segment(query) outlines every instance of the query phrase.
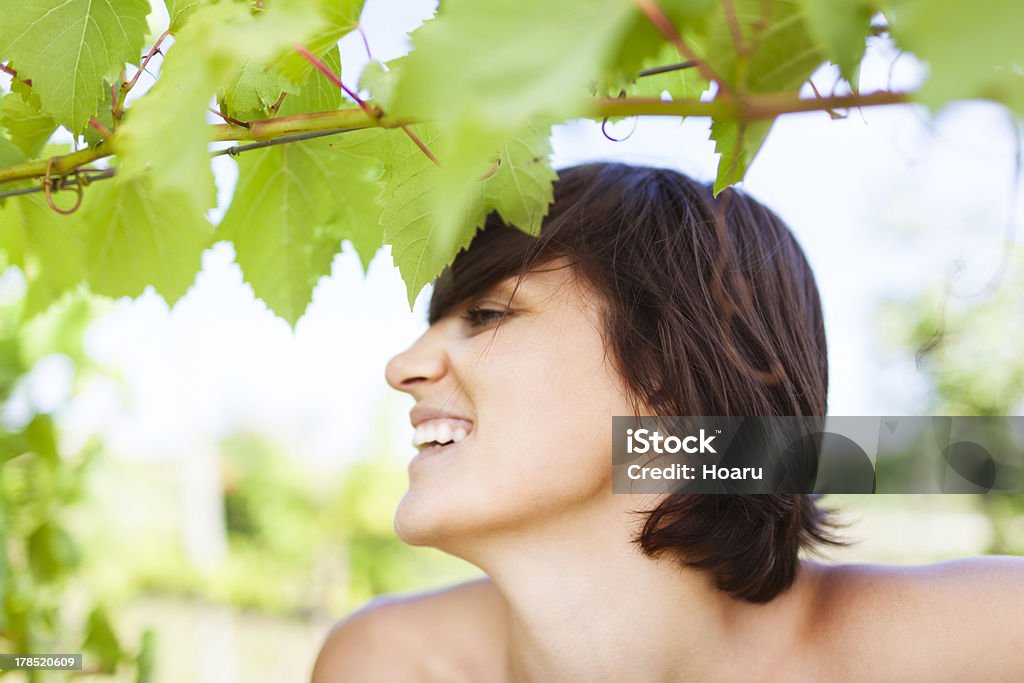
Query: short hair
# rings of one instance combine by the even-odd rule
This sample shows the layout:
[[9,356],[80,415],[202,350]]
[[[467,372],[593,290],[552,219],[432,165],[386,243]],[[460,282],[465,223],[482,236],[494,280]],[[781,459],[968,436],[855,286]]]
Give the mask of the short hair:
[[[471,243],[437,279],[429,307],[431,325],[458,304],[509,277],[520,277],[555,259],[568,257],[574,272],[604,298],[604,343],[629,393],[637,416],[645,405],[661,416],[825,416],[828,380],[827,349],[819,295],[811,268],[790,230],[777,215],[741,191],[726,188],[716,199],[710,187],[673,170],[611,163],[593,163],[560,170],[554,186],[554,200],[536,238],[506,225],[493,213]],[[671,494],[649,511],[635,540],[647,556],[671,556],[686,566],[708,571],[718,588],[749,602],[767,602],[787,589],[797,577],[799,551],[837,543],[829,517],[807,494]]]

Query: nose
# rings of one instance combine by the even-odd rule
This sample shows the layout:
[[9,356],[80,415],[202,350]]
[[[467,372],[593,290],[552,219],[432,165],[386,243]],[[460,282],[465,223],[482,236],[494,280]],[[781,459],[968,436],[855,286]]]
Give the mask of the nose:
[[393,389],[413,394],[418,387],[438,381],[447,372],[448,364],[446,351],[440,341],[441,336],[434,325],[418,338],[409,348],[393,357],[386,365],[385,376],[387,382]]

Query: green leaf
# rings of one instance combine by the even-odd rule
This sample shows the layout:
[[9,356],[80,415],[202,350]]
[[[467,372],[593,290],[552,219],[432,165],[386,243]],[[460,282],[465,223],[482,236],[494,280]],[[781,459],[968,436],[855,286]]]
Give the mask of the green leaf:
[[29,446],[33,452],[52,466],[59,465],[60,459],[58,452],[53,420],[49,415],[39,414],[34,417],[24,430]]
[[82,645],[82,650],[98,658],[101,671],[115,674],[118,662],[122,656],[123,652],[105,609],[97,605],[91,612],[87,623],[85,640]]
[[406,58],[402,57],[392,61],[386,66],[378,61],[370,61],[364,68],[360,76],[359,88],[369,92],[374,102],[386,112],[390,110],[393,103],[395,87],[397,83],[397,73],[396,69],[400,68],[400,63]]
[[[345,155],[333,150],[327,138],[286,144],[243,154],[239,159],[239,178],[232,204],[218,229],[218,237],[233,241],[238,263],[256,295],[293,326],[307,308],[318,279],[329,273],[334,256],[340,251],[342,239],[351,239],[359,251],[365,267],[380,244],[379,207],[373,200],[378,191],[379,164]],[[281,114],[299,113],[313,107],[337,108],[341,101],[338,88],[319,73],[301,94],[285,98]],[[338,50],[334,47],[327,62],[339,62]]]
[[871,33],[871,18],[878,10],[878,3],[873,0],[802,0],[802,8],[809,28],[816,40],[822,44],[830,61],[838,66],[843,77],[856,89],[857,85],[857,71],[866,48],[866,42]]
[[157,655],[157,638],[156,633],[153,629],[149,628],[143,632],[140,648],[135,660],[137,670],[136,683],[152,683],[154,680]]
[[58,581],[79,564],[80,554],[74,542],[65,530],[50,520],[46,520],[26,538],[26,548],[29,565],[34,575],[39,581],[49,583]]
[[587,85],[616,46],[633,12],[632,3],[621,0],[497,0],[485,3],[474,0],[446,0],[438,16],[412,33],[414,49],[401,66],[392,115],[429,117],[441,121],[455,117],[488,122],[499,129],[518,126],[541,112],[555,118],[572,115],[587,96]]
[[[738,54],[732,28],[723,2],[709,19],[705,56],[708,62],[735,92],[763,93],[790,92],[797,96],[801,86],[825,59],[824,49],[810,34],[798,0],[775,0],[768,4],[759,0],[734,0],[733,5],[746,55]],[[713,122],[711,136],[721,157],[714,187],[715,195],[728,186],[741,181],[771,129],[772,121],[739,122],[722,120]]]
[[[113,107],[113,92],[109,83],[105,82],[104,96],[98,109],[93,118],[108,130],[114,131],[113,115],[112,111]],[[104,137],[99,130],[90,125],[85,128],[83,135],[87,143],[91,146],[96,146],[102,141]]]
[[169,29],[173,34],[177,34],[188,19],[196,10],[203,6],[210,4],[209,0],[165,0],[165,4],[167,9],[170,22]]
[[[0,125],[0,167],[15,165],[24,161],[24,157],[22,153],[12,140],[8,139],[3,125]],[[0,124],[5,123],[0,120]]]
[[[302,44],[309,52],[321,58],[333,48],[337,46],[339,40],[357,27],[365,0],[316,0],[312,3],[324,21],[321,29],[309,36]],[[312,65],[298,53],[291,51],[275,63],[281,74],[295,85],[306,83],[313,69]],[[340,75],[340,67],[335,71]]]
[[720,158],[713,190],[715,197],[727,187],[742,181],[748,168],[763,144],[774,122],[770,120],[745,123],[723,120],[713,122],[711,128],[711,137],[715,142],[716,152],[720,154]]
[[[43,146],[55,130],[56,124],[53,119],[40,111],[38,97],[33,96],[28,100],[21,94],[12,92],[4,97],[0,106],[0,124],[7,128],[13,143],[27,159],[36,159]],[[0,151],[0,167],[8,164]]]
[[188,290],[201,266],[201,253],[212,242],[212,231],[203,211],[190,196],[174,188],[155,188],[149,175],[116,182],[106,181],[91,186],[82,210],[86,227],[85,238],[88,268],[87,279],[94,292],[112,297],[137,296],[150,284],[172,305]]
[[483,210],[485,214],[496,209],[505,222],[533,235],[539,235],[543,218],[547,215],[549,206],[553,200],[553,183],[558,176],[551,168],[549,158],[552,152],[549,139],[551,129],[527,126],[520,135],[506,137],[502,142],[499,151],[500,164],[493,176],[483,182]]
[[148,0],[68,0],[58,3],[47,0],[25,0],[6,7],[0,27],[0,45],[4,46],[3,58],[8,59],[18,71],[19,78],[32,81],[32,88],[40,97],[44,111],[75,133],[81,133],[103,97],[104,79],[113,80],[126,63],[137,63],[147,31],[146,17],[151,12]]
[[[67,291],[77,286],[84,279],[84,251],[79,214],[64,216],[52,211],[39,194],[11,198],[0,210],[0,223],[5,227],[0,232],[0,246],[7,254],[9,263],[19,266],[24,272],[28,286],[23,314],[25,320],[43,311]],[[54,202],[63,207],[71,203],[67,195],[73,192],[61,192],[53,196]]]
[[709,19],[706,59],[727,82],[731,86],[743,92],[766,93],[798,89],[826,58],[824,48],[810,33],[801,6],[801,0],[774,0],[770,4],[758,0],[734,0],[733,4],[745,48],[750,52],[749,56],[738,55],[724,2]]
[[[317,72],[302,89],[288,95],[283,102],[278,115],[285,116],[316,112],[336,110],[342,107],[344,103],[352,107],[357,106],[342,95],[342,90],[323,74]],[[322,55],[321,60],[325,66],[337,74],[341,72],[341,54],[337,46]]]
[[948,0],[916,0],[901,7],[899,21],[892,24],[891,29],[896,43],[928,63],[929,76],[915,98],[935,110],[950,101],[958,99],[983,98],[1005,103],[1014,108],[1018,114],[1024,115],[1024,45],[1020,35],[1024,20],[1024,3],[1001,0],[981,0],[965,3]]
[[[596,90],[601,94],[614,96],[637,79],[638,72],[652,66],[662,66],[684,61],[674,46],[667,42],[645,13],[635,10],[631,15],[626,31],[600,73]],[[714,0],[672,0],[659,2],[658,6],[692,48],[698,41],[693,37],[704,30],[703,25],[708,14],[715,6]]]
[[[234,242],[238,262],[254,291],[272,310],[293,325],[303,313],[311,299],[313,289],[321,277],[329,273],[334,255],[340,251],[342,239],[368,226],[376,226],[380,209],[372,200],[377,191],[375,166],[358,160],[344,159],[322,139],[279,146],[246,154],[239,161],[239,181],[232,204],[218,231],[218,237]],[[370,259],[363,254],[364,264]]]
[[[702,94],[709,86],[708,82],[702,77],[696,68],[689,68],[636,78],[634,83],[626,86],[627,95],[635,97],[645,97],[660,98],[666,91],[672,100],[684,100],[688,99],[699,100]],[[644,69],[673,64],[677,54],[675,48],[667,44],[655,58],[646,61],[643,65]]]
[[[335,146],[346,153],[383,160],[385,186],[379,200],[384,209],[381,215],[385,243],[392,245],[392,257],[406,284],[410,308],[421,289],[439,275],[461,249],[467,246],[490,211],[497,209],[505,221],[535,235],[552,199],[552,185],[555,175],[549,164],[550,148],[547,129],[528,128],[520,135],[507,137],[499,146],[497,157],[500,161],[496,171],[486,180],[472,179],[461,188],[465,196],[457,199],[463,213],[453,214],[448,205],[452,194],[442,192],[443,173],[402,131],[377,129],[349,133]],[[422,124],[410,127],[429,149],[440,146],[437,126]]]
[[290,82],[270,67],[266,67],[251,59],[245,63],[226,86],[222,89],[219,98],[222,113],[242,121],[267,117],[271,106],[275,103],[282,92],[294,89]]
[[168,51],[158,83],[131,108],[117,136],[117,151],[122,161],[118,182],[137,177],[153,169],[152,186],[178,190],[192,197],[202,208],[214,205],[214,188],[207,148],[210,127],[205,123],[209,99],[248,61],[265,62],[316,30],[318,22],[305,5],[295,2],[274,2],[266,12],[254,18],[245,6],[234,3],[221,3],[196,9]]

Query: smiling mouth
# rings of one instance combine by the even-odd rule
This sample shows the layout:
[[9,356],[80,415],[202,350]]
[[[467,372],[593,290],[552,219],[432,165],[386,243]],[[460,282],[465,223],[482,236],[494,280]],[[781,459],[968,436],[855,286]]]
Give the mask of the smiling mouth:
[[444,418],[426,421],[417,426],[412,442],[413,447],[421,451],[440,448],[458,443],[464,440],[472,430],[472,423],[465,420]]

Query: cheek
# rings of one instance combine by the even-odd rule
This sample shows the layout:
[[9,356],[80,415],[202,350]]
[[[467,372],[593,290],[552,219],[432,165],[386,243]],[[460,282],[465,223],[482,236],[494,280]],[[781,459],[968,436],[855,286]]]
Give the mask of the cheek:
[[630,410],[615,379],[610,376],[599,358],[565,355],[533,359],[502,375],[506,390],[495,396],[497,421],[493,426],[497,444],[509,444],[491,451],[500,462],[494,463],[526,486],[529,481],[543,490],[549,488],[536,482],[543,478],[562,490],[577,487],[582,491],[605,490],[604,484],[611,478],[611,416],[629,414]]

